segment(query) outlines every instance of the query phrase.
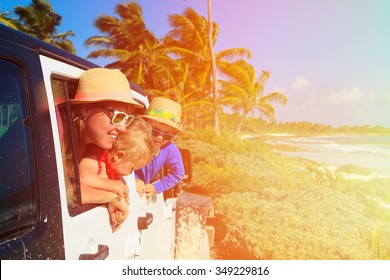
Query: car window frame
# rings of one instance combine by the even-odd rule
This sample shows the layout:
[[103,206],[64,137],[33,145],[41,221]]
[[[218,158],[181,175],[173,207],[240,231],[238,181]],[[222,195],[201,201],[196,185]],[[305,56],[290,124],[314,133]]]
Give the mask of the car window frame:
[[[33,133],[30,124],[28,100],[27,90],[24,81],[23,71],[16,63],[0,57],[0,73],[8,73],[14,77],[17,84],[15,99],[15,105],[19,105],[19,117],[12,123],[10,123],[7,129],[0,137],[5,141],[7,136],[7,132],[11,132],[10,128],[17,128],[17,138],[13,135],[11,140],[2,144],[13,145],[17,149],[8,149],[8,155],[15,157],[15,161],[19,167],[25,161],[24,168],[19,170],[21,174],[12,177],[18,182],[18,180],[23,180],[22,174],[27,174],[25,179],[27,184],[12,190],[1,195],[2,207],[1,211],[5,210],[6,207],[14,203],[9,209],[9,214],[6,218],[12,217],[12,208],[20,208],[15,223],[6,225],[7,219],[1,219],[0,224],[7,228],[0,235],[0,244],[15,238],[22,236],[34,230],[38,224],[38,211],[39,207],[38,190],[38,185],[36,175],[37,170],[34,152],[33,141]],[[3,90],[4,83],[0,83],[0,95],[6,94],[6,89]],[[12,176],[7,171],[4,171],[4,165],[0,172],[3,172],[3,176]],[[23,217],[26,218],[26,210],[31,212],[26,221],[21,222]],[[1,107],[6,104],[0,96]],[[11,184],[6,188],[12,188]],[[1,186],[4,192],[5,186]],[[13,80],[8,78],[8,81]],[[10,98],[9,102],[13,101]],[[19,143],[22,146],[18,147]]]

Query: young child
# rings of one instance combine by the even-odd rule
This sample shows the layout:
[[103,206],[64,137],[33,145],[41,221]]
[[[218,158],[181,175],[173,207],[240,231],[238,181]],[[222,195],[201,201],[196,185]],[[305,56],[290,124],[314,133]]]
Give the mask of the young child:
[[[120,225],[126,218],[128,214],[128,188],[121,177],[131,174],[133,170],[138,169],[147,164],[151,159],[153,155],[153,142],[151,136],[151,128],[149,124],[141,118],[132,116],[130,121],[123,116],[123,121],[127,122],[128,126],[126,132],[118,135],[112,149],[108,151],[101,148],[94,144],[88,144],[84,156],[80,161],[79,166],[81,189],[81,197],[90,195],[87,189],[82,187],[87,186],[114,193],[116,194],[113,199],[109,204],[109,211],[112,224],[116,225],[114,229],[118,229]],[[86,198],[82,200],[93,201],[94,199],[90,197]]]
[[[144,192],[149,201],[153,194],[160,193],[173,187],[184,177],[184,169],[181,154],[178,148],[172,141],[175,136],[181,132],[180,123],[181,113],[182,109],[180,104],[167,98],[159,97],[155,97],[151,102],[146,115],[141,116],[152,126],[152,136],[155,149],[153,159],[144,167],[135,171],[136,181],[137,186],[143,185]],[[165,165],[169,171],[169,173],[156,182],[150,182],[159,172]]]

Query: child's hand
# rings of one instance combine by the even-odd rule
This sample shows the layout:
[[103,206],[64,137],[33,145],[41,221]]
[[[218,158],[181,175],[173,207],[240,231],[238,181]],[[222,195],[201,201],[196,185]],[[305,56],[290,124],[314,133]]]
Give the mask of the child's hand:
[[129,190],[127,185],[123,182],[119,180],[114,180],[117,182],[118,186],[118,192],[115,193],[118,193],[118,200],[121,200],[122,197],[128,198],[128,194]]
[[121,211],[117,210],[112,214],[112,219],[111,217],[112,223],[112,228],[113,232],[115,232],[121,227],[123,222],[120,221],[122,220],[124,221],[125,219]]
[[112,203],[108,203],[107,206],[109,214],[110,219],[110,223],[113,225],[117,224],[116,223],[116,213],[117,209]]
[[157,193],[157,192],[153,184],[149,183],[150,184],[146,184],[144,190],[145,195],[148,196],[152,196]]
[[136,178],[135,180],[136,186],[136,190],[138,193],[140,197],[142,197],[144,193],[145,185],[145,183],[141,180]]
[[147,203],[150,203],[152,196],[156,194],[157,192],[154,186],[155,185],[148,183],[150,184],[146,184],[144,190],[145,196],[147,199]]
[[[123,225],[120,223],[114,223],[112,226],[112,231],[115,232]],[[119,212],[121,211],[116,211],[116,213],[115,214]]]
[[118,200],[122,200],[123,197],[126,198],[128,197],[128,186],[123,182],[119,180],[111,180],[113,191],[114,193],[118,194]]
[[118,195],[118,199],[119,201],[125,196],[124,183],[118,180],[112,180],[112,188],[113,188],[112,192],[116,193]]
[[121,181],[123,184],[123,189],[125,197],[128,197],[129,192],[129,188],[128,187],[125,183]]
[[116,200],[114,201],[109,203],[108,205],[108,209],[110,217],[110,221],[113,227],[114,232],[120,228],[122,224],[127,218],[129,214],[129,210],[128,203],[124,200]]

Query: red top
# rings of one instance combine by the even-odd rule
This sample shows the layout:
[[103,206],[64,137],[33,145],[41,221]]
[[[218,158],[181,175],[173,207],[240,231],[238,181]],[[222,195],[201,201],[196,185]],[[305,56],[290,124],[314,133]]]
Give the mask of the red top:
[[94,155],[97,157],[98,165],[98,170],[97,174],[101,174],[101,163],[105,163],[106,167],[106,172],[109,179],[114,180],[119,180],[120,178],[113,168],[110,162],[109,155],[107,151],[101,148],[94,144],[88,144],[87,147],[86,154],[89,154]]

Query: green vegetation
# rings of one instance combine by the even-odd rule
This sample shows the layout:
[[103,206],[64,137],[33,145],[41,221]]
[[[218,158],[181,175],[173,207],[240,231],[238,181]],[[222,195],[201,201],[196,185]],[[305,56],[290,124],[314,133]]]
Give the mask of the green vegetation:
[[[266,122],[260,118],[248,117],[245,121],[245,125],[241,131],[242,134],[252,134],[260,137],[265,135],[265,133],[287,133],[295,135],[309,136],[316,135],[335,135],[339,134],[352,135],[390,135],[390,127],[374,126],[363,125],[334,127],[327,125],[312,123],[306,121],[298,122],[289,122],[283,123],[279,122],[271,123]],[[240,116],[239,114],[232,114],[230,115],[226,114],[221,116],[221,120],[225,123],[224,128],[227,129],[232,129],[232,127],[237,127]]]
[[211,127],[205,130],[185,133],[175,142],[181,147],[190,149],[193,156],[193,183],[189,191],[207,195],[213,197],[216,216],[209,221],[216,229],[216,241],[213,254],[218,259],[390,259],[390,209],[385,206],[390,204],[390,179],[374,179],[369,181],[353,180],[345,180],[339,173],[356,172],[366,174],[366,171],[354,166],[345,166],[333,172],[311,161],[286,157],[276,154],[261,140],[255,141],[241,140],[232,132],[223,131],[218,136]]
[[67,37],[76,35],[70,30],[63,33],[57,33],[57,28],[61,23],[62,17],[54,12],[53,8],[49,1],[45,0],[32,0],[32,2],[28,7],[16,6],[14,9],[14,14],[18,16],[18,19],[13,18],[10,12],[6,11],[0,11],[0,23],[15,29],[17,29],[29,35],[72,53],[76,53],[72,42]]
[[[318,124],[305,121],[299,122],[288,122],[284,123],[280,122],[269,123],[258,117],[255,117],[248,115],[245,120],[245,124],[241,130],[241,135],[252,135],[257,137],[255,138],[269,138],[268,134],[272,133],[277,134],[279,133],[303,136],[324,135],[390,135],[390,127],[361,125],[333,127],[329,125]],[[235,113],[231,114],[221,114],[222,128],[233,131],[233,129],[239,125],[239,121],[241,117],[240,114]]]
[[351,173],[365,175],[369,175],[373,172],[370,169],[357,166],[353,165],[343,165],[337,168],[337,170],[338,172]]

